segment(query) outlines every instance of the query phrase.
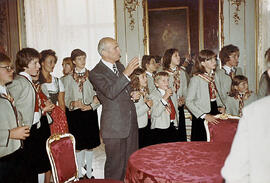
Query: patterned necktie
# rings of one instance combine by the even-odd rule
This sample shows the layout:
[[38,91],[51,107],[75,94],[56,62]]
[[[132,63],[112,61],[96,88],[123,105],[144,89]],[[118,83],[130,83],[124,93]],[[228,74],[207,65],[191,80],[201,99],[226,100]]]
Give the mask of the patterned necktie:
[[116,66],[116,64],[113,64],[113,70],[116,75],[119,76],[119,72]]
[[176,112],[175,108],[171,99],[171,97],[169,97],[168,100],[168,105],[170,116],[170,120],[175,120]]

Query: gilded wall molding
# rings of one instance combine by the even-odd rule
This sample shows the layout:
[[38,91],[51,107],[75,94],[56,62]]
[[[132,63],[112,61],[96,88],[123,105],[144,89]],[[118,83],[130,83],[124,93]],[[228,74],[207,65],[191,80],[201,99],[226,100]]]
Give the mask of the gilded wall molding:
[[130,22],[129,23],[130,30],[134,30],[135,24],[135,18],[133,16],[133,12],[136,11],[137,7],[138,5],[139,7],[139,0],[125,0],[124,2],[125,8],[127,11],[129,15]]
[[233,16],[235,24],[239,25],[238,24],[240,20],[239,11],[240,13],[240,7],[242,3],[245,5],[245,0],[227,0],[232,4],[230,5],[235,6],[235,10],[233,14]]
[[220,32],[219,33],[220,44],[220,48],[218,49],[221,49],[224,45],[225,36],[224,35],[224,14],[223,12],[224,0],[220,0],[219,3],[219,19],[220,23],[219,28]]
[[149,41],[148,37],[149,33],[148,20],[148,5],[147,0],[142,0],[143,14],[143,19],[142,19],[144,30],[144,36],[143,40],[144,50],[144,54],[149,54]]

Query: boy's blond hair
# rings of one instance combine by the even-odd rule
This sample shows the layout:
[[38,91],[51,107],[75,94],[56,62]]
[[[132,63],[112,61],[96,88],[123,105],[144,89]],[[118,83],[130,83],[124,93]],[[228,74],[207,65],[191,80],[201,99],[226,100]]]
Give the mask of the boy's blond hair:
[[169,74],[166,72],[162,72],[164,71],[160,72],[159,72],[154,75],[154,83],[157,83],[160,79],[162,77],[169,77]]

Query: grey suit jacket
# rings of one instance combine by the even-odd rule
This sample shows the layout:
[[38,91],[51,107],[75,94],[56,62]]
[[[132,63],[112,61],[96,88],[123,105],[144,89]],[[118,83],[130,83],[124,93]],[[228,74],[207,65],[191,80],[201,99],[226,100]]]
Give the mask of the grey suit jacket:
[[[72,75],[68,75],[64,77],[66,78],[62,80],[65,88],[65,104],[68,109],[71,110],[73,109],[70,109],[70,103],[79,99],[78,96],[80,96],[79,87],[75,80],[73,79]],[[87,80],[83,83],[82,100],[85,105],[90,105],[93,110],[96,110],[100,104],[94,104],[93,102],[93,98],[96,94],[96,92],[94,90],[92,85],[89,80]]]
[[187,84],[188,86],[187,82],[187,78],[184,70],[180,69],[180,87],[177,92],[177,96],[180,97],[186,97],[187,93]]
[[23,120],[22,118],[23,123],[31,128],[34,118],[34,113],[35,103],[36,93],[32,85],[29,80],[28,80],[23,76],[17,75],[14,79],[12,83],[7,86],[7,87],[14,99],[16,108],[18,112],[20,112],[22,114]]
[[[226,113],[233,115],[239,116],[239,100],[238,100],[233,97],[228,96],[225,101],[226,109]],[[257,99],[257,95],[253,93],[251,93],[251,96],[246,100],[244,100],[244,107],[245,107],[256,100]]]
[[[101,134],[103,138],[125,138],[129,136],[130,130],[138,130],[137,118],[135,106],[131,99],[130,94],[131,90],[129,85],[129,81],[123,73],[124,67],[120,62],[116,62],[116,65],[119,72],[119,77],[115,75],[113,71],[106,66],[101,60],[95,67],[94,69],[90,71],[89,78],[95,89],[99,99],[102,105],[101,122]],[[136,129],[132,129],[131,126],[136,126]]]
[[[211,107],[209,91],[208,82],[198,76],[193,76],[190,81],[190,83],[188,89],[186,101],[186,105],[193,115],[197,118],[198,118],[202,115],[210,112],[211,111]],[[224,107],[224,105],[221,100],[219,96],[219,94],[218,93],[216,97],[217,105],[220,107]]]
[[[180,81],[180,86],[178,90],[176,91],[177,97],[177,98],[182,97],[186,97],[187,89],[187,79],[185,75],[185,72],[181,69],[179,70],[180,74],[179,73]],[[174,77],[173,73],[166,71],[164,72],[167,72],[169,75],[169,85],[171,89],[172,87],[173,91],[175,91],[174,86],[173,88],[174,81]]]
[[[221,98],[221,99],[224,104],[224,100],[225,102],[227,95],[228,97],[228,92],[229,92],[231,88],[231,84],[232,82],[231,77],[227,74],[226,73],[224,69],[223,68],[221,69],[217,69],[215,75],[215,82],[216,86]],[[242,69],[240,67],[236,67],[236,75],[242,75]]]
[[149,108],[144,101],[144,100],[143,96],[141,96],[138,102],[135,103],[137,117],[138,125],[139,128],[143,128],[147,126],[148,120],[148,114]]
[[155,88],[154,80],[153,76],[151,76],[147,74],[146,73],[148,83],[149,93],[153,91],[156,87]]
[[18,149],[19,149],[20,145],[21,145],[20,140],[9,139],[9,130],[14,128],[18,127],[16,120],[15,112],[13,109],[12,105],[7,99],[3,98],[0,95],[0,112],[1,110],[0,117],[0,157],[2,157],[12,153]]
[[[153,103],[151,117],[151,129],[155,129],[156,128],[161,129],[165,129],[169,128],[171,122],[170,118],[170,114],[167,112],[166,108],[161,101],[162,97],[163,97],[159,91],[158,90],[157,88],[150,93],[149,98],[153,100]],[[173,93],[173,95],[171,97],[172,102],[173,102],[176,113],[176,116],[174,121],[174,126],[178,127],[178,118],[179,120],[178,113],[179,115],[178,108],[177,97],[175,93]]]

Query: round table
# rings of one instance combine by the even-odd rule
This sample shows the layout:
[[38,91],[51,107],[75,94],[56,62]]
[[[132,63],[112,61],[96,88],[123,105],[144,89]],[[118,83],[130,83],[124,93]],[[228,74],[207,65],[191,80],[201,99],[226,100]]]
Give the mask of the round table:
[[226,158],[229,153],[231,145],[230,143],[212,142],[178,142],[172,143],[160,144],[146,147],[135,152],[130,157],[128,163],[125,180],[125,183],[136,183],[140,182],[147,183],[154,183],[158,182],[163,183],[188,183],[193,182],[222,183],[223,180],[220,173],[222,167]]

